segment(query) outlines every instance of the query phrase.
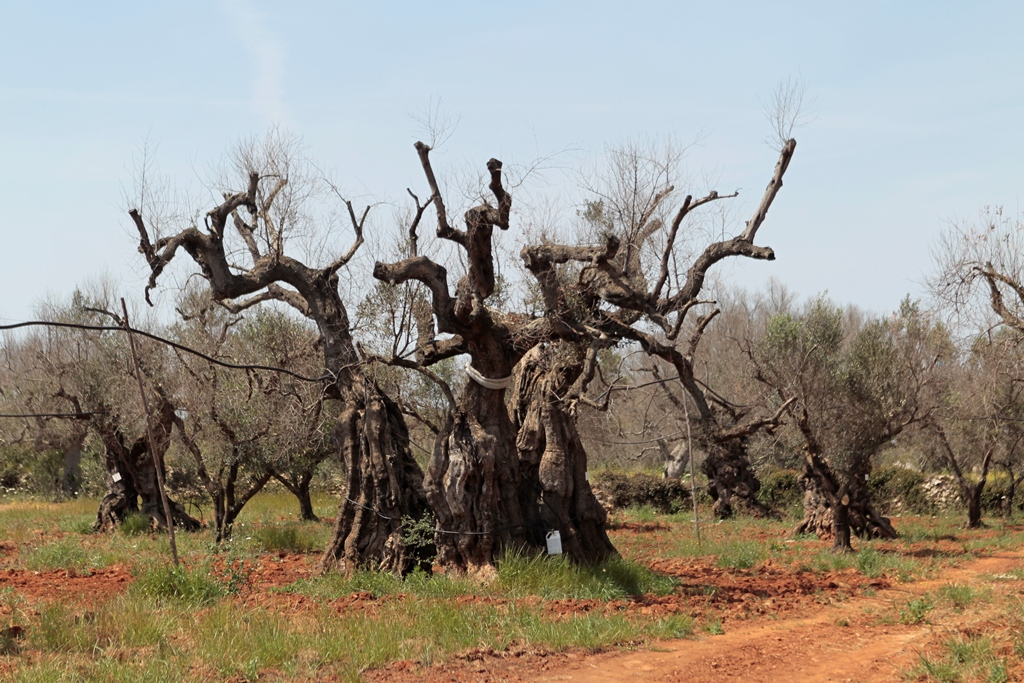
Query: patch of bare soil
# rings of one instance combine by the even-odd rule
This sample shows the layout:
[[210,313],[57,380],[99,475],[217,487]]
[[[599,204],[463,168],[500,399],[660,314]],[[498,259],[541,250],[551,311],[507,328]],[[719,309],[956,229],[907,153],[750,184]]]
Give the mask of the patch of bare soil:
[[77,604],[99,604],[124,591],[134,578],[131,573],[125,566],[116,565],[81,574],[68,570],[38,571],[12,569],[0,570],[0,589],[12,588],[18,593],[30,599],[73,602]]
[[[905,680],[901,673],[917,662],[920,652],[932,652],[953,633],[996,635],[1010,627],[998,617],[1002,595],[997,595],[990,607],[969,617],[947,614],[928,623],[913,625],[898,624],[892,617],[896,605],[951,582],[980,585],[984,576],[1006,573],[1022,566],[1020,555],[1000,554],[943,572],[938,579],[893,587],[846,572],[815,576],[809,573],[788,573],[769,564],[747,574],[733,575],[699,562],[665,561],[654,568],[676,575],[687,586],[703,591],[712,586],[715,591],[706,597],[722,607],[724,635],[666,642],[633,651],[551,653],[543,650],[513,647],[504,652],[472,651],[450,661],[427,667],[404,661],[367,674],[369,681],[392,683],[402,681],[556,682],[595,683],[642,680],[646,682],[706,681],[710,683],[732,681],[840,682]],[[842,593],[869,586],[880,589],[871,594],[841,599]],[[1022,592],[1021,582],[1008,582],[1000,589],[1008,594]],[[1021,671],[1010,669],[1010,680],[1021,680]],[[766,618],[758,608],[775,606]]]

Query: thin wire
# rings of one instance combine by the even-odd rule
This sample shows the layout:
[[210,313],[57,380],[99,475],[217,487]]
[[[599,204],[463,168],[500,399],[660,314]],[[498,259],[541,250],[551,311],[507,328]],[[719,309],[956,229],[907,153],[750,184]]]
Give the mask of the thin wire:
[[39,413],[17,414],[0,414],[0,418],[24,418],[47,417],[74,417],[83,418],[87,416],[107,414],[107,411],[95,411],[93,412],[63,413]]
[[308,377],[283,368],[268,366],[231,363],[217,359],[197,350],[148,332],[129,327],[94,325],[48,321],[28,321],[7,325],[0,325],[0,330],[10,330],[33,326],[42,326],[99,331],[124,331],[137,334],[199,357],[217,365],[231,369],[252,370],[262,370],[286,374],[300,380],[313,383],[319,383],[331,379],[331,376],[326,374],[318,378]]
[[662,440],[680,436],[685,432],[677,431],[677,432],[652,439],[637,441],[612,441],[600,439],[595,437],[591,437],[593,441],[604,444],[621,445],[641,445],[651,443],[655,443]]
[[[435,533],[450,535],[463,535],[476,536],[491,535],[499,532],[516,528],[530,528],[543,529],[543,527],[523,524],[510,524],[488,531],[452,531],[440,529],[434,529]],[[345,496],[344,499],[356,506],[375,514],[379,517],[389,521],[402,520],[401,517],[388,516],[375,509],[362,504]]]

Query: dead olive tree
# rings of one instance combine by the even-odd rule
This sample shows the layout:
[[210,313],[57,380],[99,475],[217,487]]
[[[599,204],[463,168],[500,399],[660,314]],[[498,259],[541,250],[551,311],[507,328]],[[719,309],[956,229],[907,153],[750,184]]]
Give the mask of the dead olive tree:
[[[935,271],[928,281],[932,294],[941,309],[949,315],[954,330],[972,352],[987,349],[988,355],[997,348],[1006,366],[1019,364],[1020,343],[1024,328],[1024,223],[1018,218],[1008,216],[1001,207],[985,207],[977,222],[966,221],[951,223],[933,248]],[[1002,399],[985,412],[985,418],[1001,424],[998,431],[1005,433],[1000,440],[1003,452],[992,460],[1007,472],[1010,486],[1005,509],[1009,515],[1016,487],[1024,477],[1014,475],[1019,466],[1015,420],[1017,399],[1015,394],[1020,375],[1014,370],[1008,390],[1004,390]],[[960,487],[969,500],[974,493]],[[1001,381],[994,381],[993,386],[1000,387]]]
[[268,300],[287,304],[315,323],[322,341],[326,395],[342,404],[334,435],[346,472],[346,491],[339,509],[334,534],[322,562],[324,569],[366,566],[403,573],[426,560],[407,551],[402,540],[402,518],[420,519],[427,510],[421,471],[410,453],[406,424],[396,405],[365,377],[351,334],[348,313],[339,292],[339,271],[349,263],[363,242],[363,231],[370,207],[358,214],[350,201],[338,197],[340,213],[348,218],[356,239],[348,249],[312,266],[288,254],[294,233],[327,235],[335,216],[316,203],[333,190],[295,151],[295,145],[272,133],[265,142],[243,145],[233,159],[240,187],[224,186],[224,200],[205,213],[181,222],[148,219],[141,208],[129,211],[140,237],[139,249],[151,267],[147,297],[170,262],[182,251],[196,263],[214,298],[236,314]]
[[[772,415],[757,417],[722,409],[720,397],[699,382],[694,371],[695,355],[705,330],[719,312],[716,308],[694,319],[688,314],[714,302],[701,298],[709,271],[724,259],[739,256],[762,260],[775,260],[774,250],[753,243],[779,191],[797,143],[791,138],[782,145],[774,173],[751,219],[738,236],[705,244],[685,267],[679,245],[697,209],[737,196],[713,191],[699,198],[686,194],[673,212],[668,210],[669,201],[678,195],[668,176],[655,176],[655,183],[634,184],[648,158],[632,153],[626,155],[624,172],[614,178],[624,188],[600,193],[600,199],[587,208],[600,210],[596,224],[605,226],[602,247],[543,245],[523,249],[524,262],[542,285],[549,316],[562,320],[568,308],[581,313],[578,325],[597,348],[623,342],[636,344],[646,353],[665,362],[676,374],[676,379],[694,408],[695,440],[707,454],[703,464],[717,517],[729,517],[738,508],[760,516],[773,513],[755,498],[759,487],[745,452],[745,440],[759,430],[779,423],[782,406]],[[566,279],[564,268],[577,269],[569,299],[556,284]],[[582,376],[592,376],[597,355],[591,353]]]

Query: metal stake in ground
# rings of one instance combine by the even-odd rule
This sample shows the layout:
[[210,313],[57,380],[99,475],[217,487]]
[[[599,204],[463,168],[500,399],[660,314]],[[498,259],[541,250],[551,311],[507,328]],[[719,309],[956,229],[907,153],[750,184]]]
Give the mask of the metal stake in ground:
[[156,470],[157,482],[168,531],[170,546],[175,567],[179,564],[174,528],[173,518],[164,484],[163,461],[157,455],[154,438],[150,421],[150,413],[138,361],[134,338],[130,325],[125,299],[121,298],[124,329],[128,337],[134,372],[137,379],[144,412],[144,417],[148,442],[147,446]]

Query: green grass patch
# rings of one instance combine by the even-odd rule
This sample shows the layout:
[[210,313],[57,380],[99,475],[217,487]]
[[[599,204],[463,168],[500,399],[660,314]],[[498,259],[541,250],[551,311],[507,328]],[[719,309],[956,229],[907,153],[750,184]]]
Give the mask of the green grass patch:
[[990,638],[966,638],[958,636],[945,642],[939,657],[920,656],[918,665],[908,672],[910,676],[943,683],[956,683],[979,680],[989,683],[1004,683],[1009,680],[1006,662],[995,654]]
[[868,544],[864,544],[854,553],[836,553],[823,549],[813,554],[803,565],[814,571],[839,571],[853,569],[866,576],[874,578],[884,575],[893,577],[902,582],[908,582],[927,574],[929,570],[927,563],[917,558],[886,550],[880,550]]
[[597,566],[591,567],[581,567],[574,564],[565,556],[531,555],[509,553],[498,564],[498,584],[502,592],[509,597],[534,595],[549,599],[593,599],[612,600],[652,593],[665,596],[673,590],[675,582],[669,577],[655,573],[643,566],[616,556]]
[[315,523],[293,523],[270,525],[263,525],[253,530],[251,537],[257,547],[269,552],[303,553],[320,552],[326,547],[328,529],[324,525]]
[[148,533],[152,527],[152,521],[149,516],[139,513],[129,513],[123,520],[117,529],[119,533],[130,536],[136,536]]
[[183,564],[176,567],[163,565],[142,568],[137,574],[136,579],[129,589],[130,594],[158,599],[171,600],[195,606],[209,605],[228,593],[225,585],[212,575],[208,567],[187,568]]
[[978,589],[970,585],[955,583],[949,583],[940,587],[938,591],[938,595],[941,600],[957,611],[962,611],[967,607],[979,599],[986,600],[991,596],[991,590]]
[[27,551],[22,557],[22,563],[27,570],[38,571],[68,570],[78,573],[82,573],[107,566],[110,559],[108,554],[100,551],[83,548],[78,538],[67,538]]
[[404,579],[388,573],[357,571],[347,576],[333,574],[299,581],[281,590],[328,599],[332,599],[358,592],[369,592],[375,597],[396,594],[414,595],[423,598],[449,599],[460,595],[485,595],[515,599],[528,596],[537,596],[547,599],[588,599],[611,600],[647,594],[668,595],[674,588],[675,580],[620,557],[615,557],[595,567],[579,567],[563,556],[528,555],[509,553],[497,564],[498,579],[492,586],[484,585],[470,579],[445,575],[431,576],[417,570]]
[[762,543],[751,541],[735,541],[720,548],[717,557],[717,564],[721,567],[735,569],[747,569],[753,567],[766,559],[769,551]]

